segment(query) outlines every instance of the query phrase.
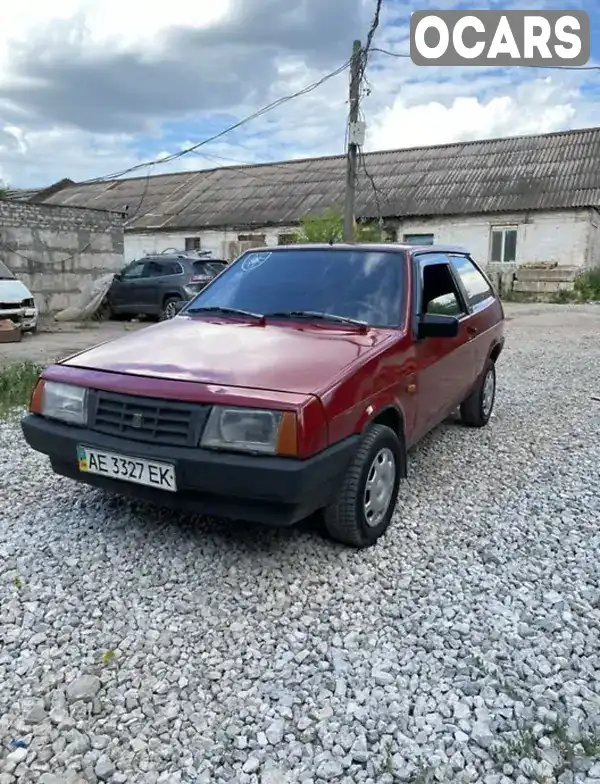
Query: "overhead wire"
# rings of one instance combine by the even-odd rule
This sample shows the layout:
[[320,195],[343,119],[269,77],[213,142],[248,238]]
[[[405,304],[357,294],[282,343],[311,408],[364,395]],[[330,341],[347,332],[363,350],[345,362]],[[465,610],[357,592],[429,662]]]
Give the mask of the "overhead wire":
[[[370,27],[367,35],[366,42],[360,53],[359,78],[359,116],[364,119],[364,115],[360,106],[360,99],[362,96],[363,86],[366,86],[366,93],[370,94],[370,84],[366,74],[370,51],[371,52],[376,50],[372,47],[374,37],[380,23],[383,0],[376,0],[376,6]],[[366,161],[365,155],[361,146],[359,144],[358,151],[359,163],[362,167],[365,174],[372,188],[376,206],[380,238],[383,239],[384,229],[384,221],[380,198],[380,191],[373,175],[369,172]],[[349,121],[347,124],[347,132],[348,134]]]
[[144,168],[150,165],[158,165],[167,163],[185,156],[208,144],[213,142],[234,131],[280,106],[317,89],[331,79],[340,74],[350,66],[350,59],[343,64],[314,82],[291,94],[281,97],[224,129],[197,143],[174,153],[149,161],[145,161],[117,172],[79,182],[80,186],[119,178]]
[[[168,163],[193,153],[201,155],[197,151],[202,147],[218,140],[258,118],[286,103],[311,92],[350,67],[351,59],[319,79],[295,92],[278,99],[205,139],[174,153],[149,161],[145,161],[117,172],[79,182],[78,185],[86,185],[118,179],[148,167],[141,196],[135,212],[127,215],[127,222],[146,216],[148,212],[139,214],[147,196],[150,180],[156,166]],[[383,0],[376,0],[376,6],[367,36],[365,46],[360,50],[359,75],[359,90],[365,82],[369,86],[366,71],[370,54],[378,53],[395,58],[410,59],[410,53],[395,52],[385,48],[373,46],[373,41],[380,24]],[[600,71],[600,66],[542,66],[524,66],[525,67],[565,70]],[[359,148],[359,153],[361,165],[373,188],[378,201],[379,195],[374,177],[368,171],[363,150]],[[246,177],[258,180],[262,179],[260,175],[243,171]],[[239,167],[226,167],[235,168],[257,165],[239,161]],[[274,163],[270,166],[287,166],[286,163]],[[346,122],[345,136],[347,141],[349,126]],[[209,161],[211,156],[205,156]],[[218,158],[222,156],[212,156]]]
[[[520,64],[516,67],[524,68],[560,70],[577,71],[600,71],[600,65],[579,66],[559,65],[545,65]],[[376,53],[380,53],[394,58],[411,59],[410,53],[396,52],[386,49],[378,47],[372,47],[371,52]],[[504,68],[508,66],[491,64],[487,68]]]

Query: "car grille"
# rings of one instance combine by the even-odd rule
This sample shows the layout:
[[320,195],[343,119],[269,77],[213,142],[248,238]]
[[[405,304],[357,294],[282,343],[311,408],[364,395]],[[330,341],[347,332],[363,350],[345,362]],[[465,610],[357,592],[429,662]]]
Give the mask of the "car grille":
[[128,438],[134,440],[174,446],[197,446],[210,410],[210,406],[199,404],[187,404],[151,398],[129,396],[101,391],[96,391],[90,398],[90,428],[98,432]]

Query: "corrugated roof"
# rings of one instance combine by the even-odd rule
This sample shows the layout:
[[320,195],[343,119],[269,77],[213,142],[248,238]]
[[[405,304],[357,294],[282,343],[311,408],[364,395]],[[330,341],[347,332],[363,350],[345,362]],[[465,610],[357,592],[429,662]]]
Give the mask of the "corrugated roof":
[[[378,218],[378,200],[384,217],[435,216],[600,206],[600,127],[581,130],[370,153],[363,156],[369,178],[361,165],[356,212],[360,218]],[[225,167],[216,169],[116,180],[69,186],[43,200],[47,202],[112,210],[129,209],[129,230],[195,230],[230,226],[243,227],[295,224],[306,215],[344,204],[345,157],[337,156],[249,166]],[[374,180],[377,196],[370,178]]]
[[14,201],[28,201],[36,196],[45,189],[41,188],[34,188],[32,189],[8,189],[5,193],[4,199]]

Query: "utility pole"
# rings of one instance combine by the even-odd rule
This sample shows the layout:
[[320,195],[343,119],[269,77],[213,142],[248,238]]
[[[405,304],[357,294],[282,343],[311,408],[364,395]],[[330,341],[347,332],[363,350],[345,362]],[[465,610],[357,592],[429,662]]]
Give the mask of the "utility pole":
[[354,240],[355,206],[357,171],[358,147],[353,136],[359,117],[360,85],[362,46],[360,40],[354,40],[350,71],[349,112],[347,161],[344,220],[344,242],[350,242]]

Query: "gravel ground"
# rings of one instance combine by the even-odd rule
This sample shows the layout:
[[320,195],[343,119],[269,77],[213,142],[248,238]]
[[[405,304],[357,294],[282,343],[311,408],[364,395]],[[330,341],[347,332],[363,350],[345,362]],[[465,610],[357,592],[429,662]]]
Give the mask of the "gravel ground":
[[290,532],[191,519],[104,496],[52,476],[43,458],[27,450],[15,423],[0,424],[0,643],[0,783],[80,784],[84,782],[285,784],[429,782],[584,782],[600,784],[600,307],[511,307],[507,348],[499,363],[499,390],[495,417],[487,430],[475,432],[447,422],[414,451],[395,526],[377,547],[359,554],[324,540],[308,525]]

